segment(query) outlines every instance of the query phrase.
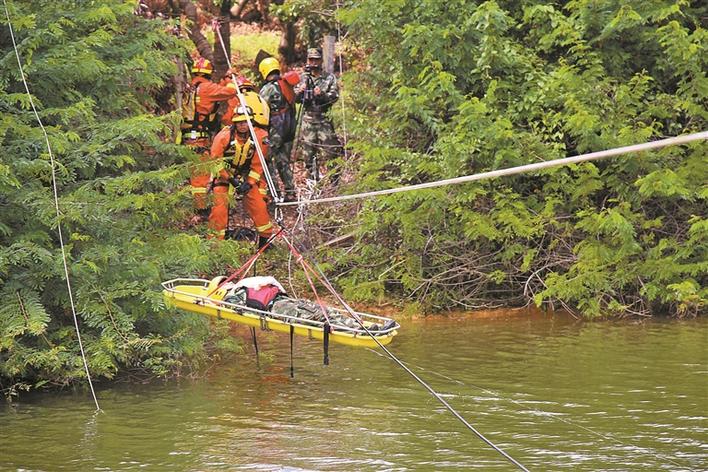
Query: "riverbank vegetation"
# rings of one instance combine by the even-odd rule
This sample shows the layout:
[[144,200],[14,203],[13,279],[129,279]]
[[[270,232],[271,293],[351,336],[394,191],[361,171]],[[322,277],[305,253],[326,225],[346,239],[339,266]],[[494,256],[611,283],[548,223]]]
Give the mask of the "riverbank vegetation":
[[190,196],[184,184],[193,155],[184,147],[171,144],[170,138],[175,117],[162,108],[159,101],[175,72],[174,58],[192,47],[166,32],[165,24],[134,16],[133,5],[119,1],[107,0],[86,4],[68,1],[47,2],[8,2],[21,54],[38,112],[47,129],[56,164],[60,217],[55,216],[50,162],[43,135],[24,90],[6,23],[1,28],[2,45],[0,137],[3,151],[0,162],[0,381],[5,393],[40,385],[62,386],[85,376],[74,329],[57,231],[59,223],[64,235],[70,278],[91,374],[96,378],[111,378],[121,369],[136,369],[147,375],[167,375],[200,363],[214,344],[227,349],[230,338],[210,331],[206,319],[165,313],[158,286],[166,277],[223,271],[225,261],[240,260],[249,249],[238,245],[211,245],[194,231],[181,231],[176,223],[190,218]]
[[[437,180],[644,142],[706,129],[708,82],[706,78],[707,34],[701,25],[708,8],[699,2],[677,1],[628,2],[604,1],[385,2],[362,0],[340,15],[359,48],[367,53],[357,70],[347,75],[350,147],[358,157],[357,192]],[[349,209],[357,217],[352,227],[357,239],[356,250],[339,251],[340,280],[350,297],[386,299],[402,297],[438,309],[534,303],[553,305],[589,318],[634,315],[694,316],[704,309],[706,297],[706,219],[707,145],[703,142],[508,178],[373,199]]]
[[[84,377],[56,229],[63,230],[73,293],[92,376],[109,379],[126,368],[161,377],[198,366],[213,353],[239,349],[222,326],[198,317],[165,312],[158,283],[171,277],[223,273],[253,250],[247,243],[206,241],[197,229],[183,227],[192,210],[185,182],[197,157],[173,141],[175,59],[189,54],[195,45],[173,34],[173,19],[148,19],[134,14],[135,5],[117,0],[84,2],[8,2],[30,89],[55,155],[60,215],[55,214],[49,154],[20,77],[6,20],[0,29],[0,105],[4,111],[0,124],[0,295],[0,387],[7,396],[20,388],[66,385]],[[354,192],[429,181],[557,158],[706,129],[706,34],[700,23],[708,9],[697,2],[660,0],[641,2],[369,1],[345,2],[335,15],[334,2],[293,0],[270,9],[301,48],[317,34],[334,31],[338,19],[345,32],[344,114],[338,105],[334,115],[348,136],[347,174],[337,192]],[[347,235],[347,247],[325,247],[317,254],[350,300],[361,301],[402,300],[430,309],[553,304],[587,317],[664,314],[693,317],[706,307],[706,144],[700,143],[514,177],[308,210],[308,230],[316,247],[319,235]],[[274,273],[288,269],[271,260]],[[233,49],[246,55],[242,43]]]

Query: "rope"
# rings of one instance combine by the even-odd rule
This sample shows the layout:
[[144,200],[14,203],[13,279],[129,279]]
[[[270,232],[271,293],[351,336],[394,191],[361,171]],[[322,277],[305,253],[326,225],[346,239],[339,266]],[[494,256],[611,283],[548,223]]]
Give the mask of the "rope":
[[4,7],[7,19],[12,42],[18,65],[20,74],[35,117],[44,135],[50,160],[53,192],[57,221],[57,228],[61,251],[64,271],[75,329],[83,363],[90,388],[96,407],[96,411],[101,411],[92,382],[81,337],[72,291],[68,269],[68,264],[61,226],[61,214],[59,206],[58,191],[58,187],[56,177],[55,161],[51,148],[47,132],[41,120],[36,108],[26,80],[15,37],[6,0],[3,0]]
[[[253,125],[250,116],[246,114],[246,121],[248,125],[249,131],[256,146],[256,150],[263,169],[263,174],[266,180],[269,190],[275,201],[276,205],[281,203],[283,199],[279,195],[277,188],[268,169],[267,162],[262,150]],[[230,69],[233,67],[224,44],[222,35],[218,25],[218,21],[215,21],[213,27],[218,36],[220,45],[227,63]],[[247,109],[245,97],[241,92],[237,82],[235,74],[232,71],[231,78],[236,88],[237,96],[243,110]],[[276,214],[276,220],[279,218]]]
[[[348,140],[346,122],[346,107],[344,101],[344,96],[345,95],[341,94],[340,98],[342,113],[342,127],[344,142],[343,151],[345,160],[348,158],[346,146]],[[337,43],[341,46],[341,25],[338,19],[336,22],[337,36]],[[341,79],[343,72],[343,61],[341,51],[338,57],[339,73]],[[340,1],[336,0],[335,4],[336,10],[335,16],[338,17],[339,10],[340,6]]]
[[340,144],[322,144],[314,141],[306,140],[302,139],[301,142],[302,143],[308,144],[314,147],[321,148],[337,148],[344,147]]
[[240,275],[243,274],[239,281],[244,277],[257,260],[272,243],[275,239],[283,230],[283,227],[276,234],[271,236],[262,247],[257,250],[240,268],[235,271],[227,278],[220,283],[219,283],[217,287],[207,294],[206,298],[210,297],[214,293],[224,285]]
[[[460,381],[433,370],[426,369],[416,365],[410,364],[418,370],[430,373],[462,386],[470,386],[488,394],[508,401],[517,405],[524,409],[528,409],[540,415],[553,417],[552,418],[569,425],[586,431],[607,441],[613,442],[626,448],[637,449],[643,453],[666,461],[682,469],[688,467],[677,462],[671,457],[664,454],[660,454],[653,452],[646,448],[623,442],[615,438],[603,434],[585,426],[576,423],[554,414],[522,403],[512,398],[506,397],[499,392],[473,384]],[[379,356],[386,357],[371,348],[366,349]]]
[[289,248],[291,253],[295,256],[297,262],[301,264],[307,280],[312,290],[321,309],[325,319],[327,323],[331,325],[327,310],[319,295],[313,282],[310,276],[310,271],[312,271],[316,277],[317,275],[309,266],[304,259],[304,257],[294,246],[284,234],[280,234],[285,241]]
[[700,140],[708,139],[708,131],[694,133],[646,143],[633,145],[542,162],[475,174],[454,178],[390,189],[305,201],[278,203],[279,206],[284,206],[333,202],[385,195],[423,189],[438,187],[525,173],[565,165],[596,160],[614,156],[660,148],[673,145],[678,145]]
[[315,274],[323,285],[331,292],[352,318],[356,320],[365,331],[388,356],[409,374],[441,403],[450,412],[471,431],[487,444],[498,452],[521,470],[528,472],[528,469],[491,441],[469,423],[438,393],[428,384],[419,377],[392,353],[366,328],[361,319],[356,313],[343,299],[334,288],[320,268],[315,264],[316,271],[305,261],[303,256],[296,251],[293,245],[283,233],[281,236],[286,242],[292,251],[296,252],[298,257],[300,257],[304,267],[306,267]]

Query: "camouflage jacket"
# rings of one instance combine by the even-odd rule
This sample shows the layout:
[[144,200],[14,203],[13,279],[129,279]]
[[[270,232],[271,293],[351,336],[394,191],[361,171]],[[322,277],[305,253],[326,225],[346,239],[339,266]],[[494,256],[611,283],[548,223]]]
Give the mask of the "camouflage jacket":
[[303,97],[304,91],[307,87],[308,81],[312,80],[311,87],[313,91],[318,86],[322,94],[313,97],[311,101],[305,103],[305,111],[308,112],[322,113],[328,111],[331,107],[339,98],[339,92],[337,80],[334,74],[323,72],[320,76],[316,77],[308,74],[302,74],[300,83],[298,84],[298,88],[302,88],[302,91],[296,95],[296,101],[301,102]]
[[266,82],[261,88],[260,96],[269,103],[270,115],[270,136],[275,148],[279,148],[284,142],[292,141],[294,138],[296,125],[295,114],[295,109],[293,105],[289,104],[282,90],[278,80]]
[[271,113],[271,115],[276,114],[281,111],[289,105],[284,95],[281,90],[278,80],[274,80],[265,83],[260,90],[260,96],[268,102]]

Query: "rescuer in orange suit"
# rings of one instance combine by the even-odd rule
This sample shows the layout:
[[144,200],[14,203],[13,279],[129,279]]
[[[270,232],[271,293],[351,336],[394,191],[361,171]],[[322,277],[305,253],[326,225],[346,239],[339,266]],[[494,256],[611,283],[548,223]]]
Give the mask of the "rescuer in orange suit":
[[[242,195],[245,208],[254,223],[259,236],[258,243],[259,248],[263,246],[273,233],[273,227],[267,208],[267,186],[263,173],[263,168],[248,127],[247,118],[254,122],[258,119],[258,102],[251,97],[246,97],[246,106],[240,105],[234,112],[231,126],[223,128],[215,137],[211,149],[211,159],[216,160],[223,159],[224,168],[220,170],[213,184],[214,203],[209,218],[209,227],[214,238],[224,239],[228,222],[229,184],[234,187],[236,194]],[[267,156],[269,142],[267,130],[253,127],[263,155]]]
[[[183,110],[182,137],[182,143],[191,148],[197,153],[202,155],[201,159],[204,163],[210,160],[209,155],[212,136],[218,131],[219,125],[216,115],[219,102],[228,100],[236,95],[235,90],[215,83],[211,81],[213,66],[207,59],[199,58],[192,67],[193,78],[191,84],[191,96],[188,100],[187,111]],[[209,211],[207,204],[207,192],[211,177],[209,170],[198,165],[192,172],[190,180],[191,190],[198,216],[205,220],[208,215]]]

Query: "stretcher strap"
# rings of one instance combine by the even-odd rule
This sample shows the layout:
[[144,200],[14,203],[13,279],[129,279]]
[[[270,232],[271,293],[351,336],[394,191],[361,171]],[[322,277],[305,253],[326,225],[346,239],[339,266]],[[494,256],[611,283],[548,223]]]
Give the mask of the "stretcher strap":
[[323,361],[324,365],[329,365],[329,336],[331,329],[330,325],[328,322],[324,324],[323,335],[323,343],[324,357]]
[[294,379],[294,363],[293,359],[294,337],[294,327],[291,323],[289,328],[290,342],[290,377]]
[[251,331],[252,339],[255,351],[256,356],[258,359],[259,354],[259,350],[257,340],[256,332],[255,327],[251,327],[250,329]]

